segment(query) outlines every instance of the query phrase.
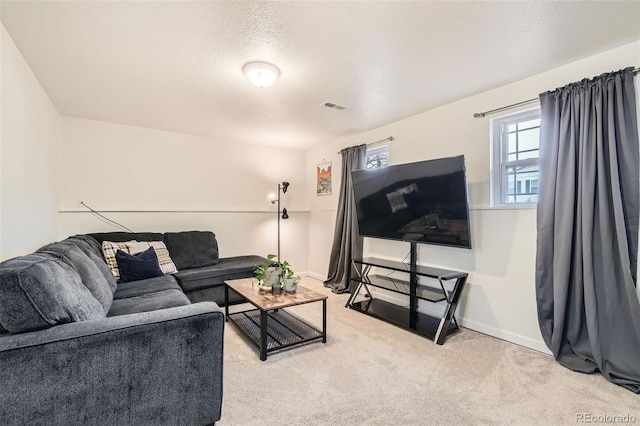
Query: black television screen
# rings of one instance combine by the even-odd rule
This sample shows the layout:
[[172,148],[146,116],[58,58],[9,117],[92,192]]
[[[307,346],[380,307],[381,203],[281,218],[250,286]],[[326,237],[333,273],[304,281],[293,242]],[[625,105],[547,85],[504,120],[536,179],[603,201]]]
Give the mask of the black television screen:
[[467,248],[471,248],[465,164],[464,156],[456,156],[378,168],[353,171],[352,177],[359,231],[361,236]]

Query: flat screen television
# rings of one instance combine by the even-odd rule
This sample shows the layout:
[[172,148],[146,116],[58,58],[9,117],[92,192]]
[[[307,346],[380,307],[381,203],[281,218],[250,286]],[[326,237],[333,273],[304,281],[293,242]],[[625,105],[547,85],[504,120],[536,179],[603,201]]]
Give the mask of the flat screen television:
[[471,243],[465,162],[465,157],[461,156],[442,158],[379,168],[353,171],[352,178],[359,232],[361,236],[466,248],[471,248]]

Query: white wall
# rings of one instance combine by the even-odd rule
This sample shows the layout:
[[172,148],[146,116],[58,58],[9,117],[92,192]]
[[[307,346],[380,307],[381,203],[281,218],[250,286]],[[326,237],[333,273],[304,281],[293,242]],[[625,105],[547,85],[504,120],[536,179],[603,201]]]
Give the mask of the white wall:
[[1,95],[0,172],[0,260],[27,253],[56,238],[58,195],[58,178],[56,170],[56,160],[61,134],[60,116],[36,79],[4,27],[1,28]]
[[277,193],[277,182],[290,181],[289,190],[282,197],[282,205],[288,209],[290,219],[281,221],[281,256],[292,264],[297,271],[306,273],[308,254],[307,232],[309,216],[305,177],[305,152],[234,143],[196,136],[68,117],[63,117],[63,138],[60,164],[62,181],[59,238],[78,233],[113,231],[118,229],[77,204],[79,199],[108,217],[135,231],[150,231],[163,232],[195,229],[214,231],[218,239],[221,256],[252,254],[266,255],[277,251],[277,208],[267,200],[268,193]]
[[[333,162],[333,195],[310,200],[310,244],[321,249],[313,252],[309,260],[310,270],[323,279],[326,275],[336,211],[341,161],[338,151],[344,147],[377,141],[392,136],[396,139],[389,144],[391,165],[464,153],[466,157],[474,248],[470,250],[419,245],[419,263],[469,272],[469,279],[459,310],[459,318],[464,326],[532,348],[547,352],[539,331],[535,304],[535,266],[536,220],[535,209],[505,208],[490,208],[490,117],[480,119],[472,118],[474,113],[493,109],[536,97],[539,93],[606,72],[640,64],[640,45],[639,41],[552,70],[364,133],[309,150],[307,156],[308,170],[324,159]],[[365,238],[365,254],[400,260],[408,253],[410,244]],[[420,305],[423,311],[433,309],[433,305],[426,302]],[[315,185],[314,177],[309,174],[309,186]]]

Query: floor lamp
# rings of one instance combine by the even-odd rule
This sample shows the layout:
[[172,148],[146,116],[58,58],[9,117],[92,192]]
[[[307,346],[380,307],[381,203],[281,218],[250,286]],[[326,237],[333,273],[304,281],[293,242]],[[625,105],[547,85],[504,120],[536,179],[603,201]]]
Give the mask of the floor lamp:
[[277,196],[272,196],[271,203],[273,204],[277,203],[277,233],[278,231],[277,242],[278,244],[277,257],[279,263],[281,261],[280,256],[280,219],[288,219],[289,217],[286,208],[282,208],[281,212],[281,191],[282,194],[286,193],[290,183],[285,181],[278,185],[278,189]]

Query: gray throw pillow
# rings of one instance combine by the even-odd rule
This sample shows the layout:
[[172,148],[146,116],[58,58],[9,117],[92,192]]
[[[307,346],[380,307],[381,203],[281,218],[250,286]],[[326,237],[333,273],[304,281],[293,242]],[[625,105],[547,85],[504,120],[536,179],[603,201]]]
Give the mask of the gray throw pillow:
[[0,263],[0,326],[12,333],[18,333],[37,330],[64,323],[101,319],[106,317],[103,307],[83,284],[78,274],[69,266],[60,260],[40,254],[30,254]]
[[214,233],[209,231],[186,231],[174,233],[164,233],[164,242],[175,265],[178,270],[214,265],[218,263],[219,259],[218,246]]

